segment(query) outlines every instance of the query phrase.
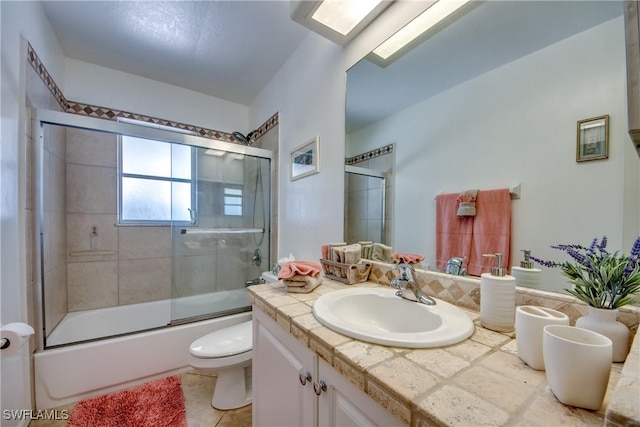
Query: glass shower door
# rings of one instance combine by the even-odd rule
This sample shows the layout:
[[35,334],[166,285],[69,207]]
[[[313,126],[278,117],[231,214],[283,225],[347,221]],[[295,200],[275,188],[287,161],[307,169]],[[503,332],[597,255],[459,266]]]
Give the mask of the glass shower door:
[[271,151],[181,134],[37,109],[33,116],[33,154],[30,160],[34,170],[32,185],[34,203],[33,240],[37,262],[33,263],[34,293],[37,330],[42,331],[37,348],[43,349],[159,328],[173,324],[250,310],[245,288],[270,266]]
[[269,244],[270,226],[270,159],[251,155],[197,147],[195,157],[195,186],[193,207],[190,212],[193,222],[187,225],[177,223],[172,227],[173,255],[172,323],[181,323],[188,319],[219,316],[251,309],[246,293],[246,285],[253,283],[270,264]]

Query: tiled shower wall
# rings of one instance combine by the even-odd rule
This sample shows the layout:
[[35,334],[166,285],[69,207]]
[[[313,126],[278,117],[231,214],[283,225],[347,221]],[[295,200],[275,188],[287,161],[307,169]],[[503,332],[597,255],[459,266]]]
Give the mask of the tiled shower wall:
[[[352,243],[360,241],[367,241],[382,242],[391,246],[393,241],[392,219],[394,154],[392,150],[385,150],[374,156],[357,156],[347,164],[386,173],[387,177],[385,187],[382,188],[382,179],[352,174],[347,174],[347,179],[345,183],[345,235],[348,243]],[[385,196],[384,213],[384,237],[380,233],[383,217],[382,206],[379,202],[383,192]]]
[[[66,278],[66,231],[64,190],[66,170],[66,137],[64,129],[47,127],[45,131],[45,143],[43,153],[44,192],[46,199],[43,211],[42,225],[43,229],[43,250],[45,257],[43,276],[44,284],[43,302],[48,308],[44,326],[49,330],[56,326],[68,311]],[[25,144],[26,170],[26,188],[25,201],[27,224],[26,242],[29,249],[27,253],[28,271],[28,300],[33,302],[28,307],[30,324],[37,324],[36,319],[37,304],[35,304],[34,291],[40,284],[36,282],[40,265],[34,246],[39,230],[34,209],[36,176],[35,153],[37,143],[36,136],[32,134],[31,121],[27,124]],[[50,92],[49,88],[32,67],[26,67],[25,76],[26,108],[42,108],[58,111],[63,111],[57,98]]]
[[[122,305],[170,298],[172,270],[171,227],[116,227],[117,219],[117,139],[115,135],[100,132],[68,128],[67,133],[66,219],[68,248],[67,261],[69,311],[73,311]],[[95,255],[85,252],[91,249],[91,233],[96,227],[95,250],[105,254]]]

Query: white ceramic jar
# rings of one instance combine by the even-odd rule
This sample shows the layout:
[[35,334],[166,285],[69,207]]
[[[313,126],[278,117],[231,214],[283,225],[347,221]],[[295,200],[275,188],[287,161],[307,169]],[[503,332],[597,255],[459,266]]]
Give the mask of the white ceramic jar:
[[538,370],[545,370],[543,352],[543,328],[548,325],[569,325],[570,320],[567,315],[556,310],[544,307],[530,306],[519,306],[516,310],[515,320],[516,336],[516,343],[519,357],[532,368]]
[[608,384],[612,361],[612,343],[610,339],[598,333],[576,327],[561,325],[549,325],[544,327],[543,340],[543,353],[547,382],[551,390],[558,400],[564,404],[592,410],[600,410]]

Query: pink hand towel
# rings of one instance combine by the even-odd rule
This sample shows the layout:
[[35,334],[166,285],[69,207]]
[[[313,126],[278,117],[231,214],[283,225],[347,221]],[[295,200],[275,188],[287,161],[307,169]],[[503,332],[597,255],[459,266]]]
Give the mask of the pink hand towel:
[[412,263],[421,262],[424,260],[424,256],[419,254],[403,253],[397,252],[391,255],[394,260],[400,261],[398,262],[403,263],[407,263],[411,264]]
[[458,217],[457,213],[459,205],[458,199],[459,194],[455,193],[436,195],[436,268],[440,270],[445,270],[448,260],[453,257],[469,257],[471,248],[474,217]]
[[296,275],[306,276],[310,276],[314,277],[320,274],[321,270],[321,266],[319,263],[311,261],[289,261],[284,263],[278,275],[278,279],[288,279]]
[[467,268],[470,275],[479,276],[483,273],[489,272],[491,267],[495,266],[495,259],[481,256],[485,254],[501,253],[503,256],[502,267],[507,268],[511,267],[510,260],[511,200],[509,189],[479,191],[476,199],[477,213],[473,221],[473,239]]

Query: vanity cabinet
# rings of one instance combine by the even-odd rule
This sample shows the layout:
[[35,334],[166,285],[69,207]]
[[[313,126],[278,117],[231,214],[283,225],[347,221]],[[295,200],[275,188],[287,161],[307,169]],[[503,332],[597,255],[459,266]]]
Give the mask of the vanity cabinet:
[[270,318],[254,307],[253,312],[253,347],[252,370],[252,412],[253,426],[267,427],[272,426],[312,426],[316,424],[315,399],[312,381],[315,377],[317,362],[312,352],[292,336],[288,334]]
[[319,396],[318,426],[322,427],[347,426],[399,426],[404,425],[401,421],[374,401],[367,395],[360,390],[341,374],[330,366],[324,360],[318,359],[318,377],[326,384],[326,388]]
[[276,426],[280,427],[309,426],[391,426],[402,425],[402,422],[387,411],[360,390],[307,347],[285,331],[270,318],[260,310],[253,307],[253,366],[252,383],[253,405],[253,426],[260,427]]

